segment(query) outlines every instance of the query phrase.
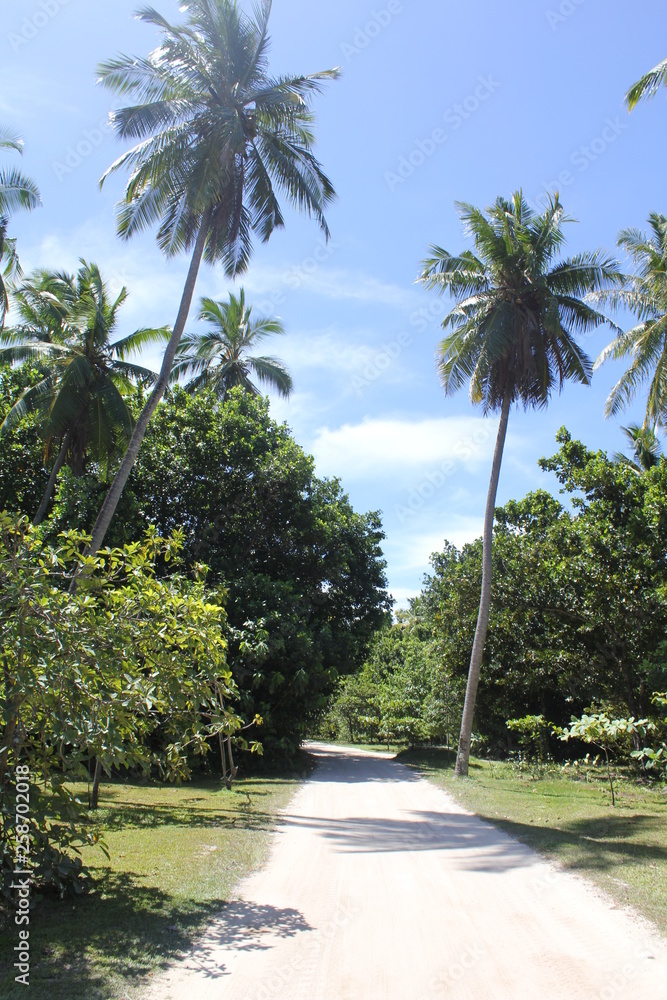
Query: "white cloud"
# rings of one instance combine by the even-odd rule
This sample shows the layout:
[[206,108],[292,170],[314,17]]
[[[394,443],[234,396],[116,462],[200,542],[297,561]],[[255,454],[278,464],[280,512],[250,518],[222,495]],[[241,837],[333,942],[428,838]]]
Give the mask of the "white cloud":
[[402,482],[413,481],[416,489],[419,485],[417,469],[424,475],[439,470],[446,462],[471,467],[488,458],[493,452],[496,430],[496,421],[474,417],[451,417],[435,419],[411,420],[393,418],[367,419],[356,425],[346,424],[334,431],[326,427],[318,429],[312,447],[319,475],[338,475],[344,480],[383,476],[397,478]]

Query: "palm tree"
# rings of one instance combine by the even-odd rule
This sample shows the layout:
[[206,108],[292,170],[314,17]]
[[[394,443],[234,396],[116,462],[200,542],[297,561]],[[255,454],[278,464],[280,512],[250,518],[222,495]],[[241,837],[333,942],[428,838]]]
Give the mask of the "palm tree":
[[246,306],[244,292],[242,288],[238,298],[231,294],[227,303],[204,298],[198,318],[206,322],[210,328],[206,333],[185,335],[181,342],[172,374],[173,381],[189,376],[188,389],[196,391],[202,388],[212,388],[222,401],[230,389],[238,385],[253,395],[259,395],[259,389],[251,380],[251,374],[259,381],[275,389],[287,399],[293,386],[291,377],[286,367],[274,357],[248,355],[255,345],[269,334],[284,334],[284,328],[278,319],[260,318],[254,321],[251,317],[251,307]]
[[156,384],[139,417],[125,455],[93,528],[89,553],[95,553],[101,545],[138,452],[150,418],[167,387],[177,349],[185,327],[202,258],[212,264],[221,261],[228,276],[235,276],[247,269],[254,232],[264,242],[285,223],[274,185],[297,207],[316,219],[328,239],[324,210],[335,194],[332,186],[312,152],[314,118],[309,99],[321,91],[324,81],[338,77],[338,69],[307,76],[270,77],[267,70],[269,0],[260,0],[252,20],[241,11],[236,0],[188,0],[186,24],[172,25],[150,6],[140,9],[139,19],[162,30],[161,44],[146,58],[119,57],[100,66],[100,82],[116,92],[133,96],[135,103],[114,113],[113,120],[119,138],[140,140],[135,147],[121,156],[105,175],[128,166],[132,171],[119,214],[119,234],[126,239],[157,222],[157,243],[168,257],[186,250],[193,252],[180,307]]
[[636,424],[632,424],[621,428],[633,450],[634,460],[620,453],[616,453],[614,457],[617,462],[631,466],[638,474],[655,467],[661,460],[661,446],[654,429],[645,424],[641,426]]
[[15,294],[20,321],[17,327],[0,332],[0,360],[12,363],[35,361],[44,371],[44,378],[26,390],[5,417],[0,433],[7,434],[30,412],[38,413],[45,445],[45,464],[57,452],[45,494],[33,522],[38,525],[45,517],[60,469],[67,462],[75,475],[82,475],[89,455],[106,463],[130,437],[134,424],[134,419],[126,398],[137,382],[147,385],[154,383],[157,375],[147,369],[128,362],[127,357],[148,344],[169,339],[169,330],[142,329],[120,340],[111,340],[117,326],[119,310],[129,294],[124,287],[113,301],[97,265],[82,261],[77,275],[42,270],[35,273]]
[[654,97],[661,87],[667,84],[667,58],[658,64],[631,87],[626,96],[626,102],[630,111],[634,109],[641,100]]
[[446,396],[468,383],[471,403],[482,406],[483,413],[501,412],[485,514],[483,536],[483,573],[479,612],[470,665],[455,772],[458,777],[467,775],[475,702],[490,611],[492,536],[496,495],[510,408],[514,402],[530,408],[546,408],[553,388],[561,389],[568,379],[588,386],[593,365],[574,340],[574,334],[589,332],[607,321],[581,298],[588,293],[623,281],[615,262],[599,252],[583,253],[565,260],[556,259],[564,240],[562,224],[567,220],[556,194],[541,215],[531,210],[519,190],[510,201],[500,198],[485,212],[465,203],[457,206],[465,228],[473,238],[476,250],[454,255],[435,245],[431,257],[423,262],[420,280],[429,288],[450,292],[457,304],[443,322],[443,329],[451,331],[440,344],[436,353],[439,374]]
[[[17,210],[32,210],[41,203],[39,192],[34,182],[16,169],[0,169],[0,329],[3,327],[8,307],[8,297],[6,281],[20,278],[21,271],[16,250],[16,241],[8,237],[7,230],[10,218]],[[23,141],[9,129],[0,129],[0,150],[10,150],[23,154]]]
[[618,245],[627,251],[635,266],[635,273],[624,288],[600,295],[598,299],[615,307],[622,306],[634,313],[639,321],[635,327],[621,334],[601,353],[596,362],[596,368],[606,361],[632,357],[631,364],[608,395],[605,412],[607,416],[617,414],[632,400],[641,384],[649,381],[646,414],[646,422],[650,427],[664,420],[667,414],[667,219],[662,214],[652,213],[649,218],[651,236],[633,228],[624,230],[619,234]]

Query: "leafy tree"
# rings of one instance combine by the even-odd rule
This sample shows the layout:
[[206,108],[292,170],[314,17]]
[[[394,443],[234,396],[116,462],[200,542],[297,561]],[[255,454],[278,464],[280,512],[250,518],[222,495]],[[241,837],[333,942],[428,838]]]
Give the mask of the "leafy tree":
[[241,12],[236,0],[188,0],[186,24],[172,25],[152,8],[143,8],[138,17],[162,30],[161,45],[145,59],[121,56],[100,66],[100,82],[116,92],[134,97],[135,104],[116,111],[113,118],[118,136],[123,140],[139,140],[139,144],[121,156],[105,175],[128,166],[132,172],[119,213],[119,234],[125,239],[158,222],[158,244],[167,257],[191,249],[192,258],[172,336],[165,352],[159,378],[137,421],[128,448],[93,528],[90,550],[93,554],[103,541],[156,406],[167,389],[175,356],[185,327],[202,258],[212,264],[221,261],[230,277],[244,272],[249,261],[253,231],[265,242],[285,223],[274,185],[296,206],[314,217],[328,238],[324,211],[335,192],[312,151],[314,118],[309,102],[327,80],[338,76],[336,69],[312,75],[272,78],[267,72],[269,0],[262,0],[253,20]]
[[244,292],[242,288],[238,298],[231,294],[228,303],[218,302],[208,298],[203,299],[199,319],[207,323],[210,329],[204,333],[185,335],[181,341],[172,375],[172,381],[190,376],[187,386],[190,392],[210,387],[222,401],[230,389],[238,385],[255,396],[260,392],[251,379],[251,375],[267,386],[276,389],[283,397],[288,397],[292,389],[292,379],[286,367],[276,358],[249,354],[258,342],[271,334],[284,334],[284,328],[278,319],[263,318],[251,319],[251,307],[246,306]]
[[481,405],[484,413],[501,411],[484,521],[482,585],[477,626],[472,651],[455,774],[467,775],[476,696],[490,611],[494,507],[510,409],[514,402],[530,408],[545,408],[554,388],[562,389],[566,379],[589,385],[592,365],[575,341],[574,334],[590,332],[608,320],[584,300],[586,295],[623,282],[615,262],[598,251],[559,261],[557,256],[564,242],[563,221],[567,221],[557,195],[541,215],[534,213],[518,191],[509,202],[501,197],[485,212],[465,203],[459,206],[460,217],[473,238],[477,254],[467,250],[456,256],[435,245],[431,257],[423,262],[421,280],[427,287],[450,293],[458,302],[443,322],[443,329],[452,331],[438,346],[438,371],[447,396],[469,381],[471,402]]
[[[667,472],[663,462],[641,475],[599,453],[591,452],[563,430],[558,433],[559,453],[539,464],[559,478],[567,499],[561,503],[542,490],[497,509],[494,541],[492,606],[477,704],[476,726],[495,751],[508,750],[506,720],[539,715],[560,725],[597,704],[614,717],[652,717],[650,692],[662,689],[667,681],[667,653],[662,640],[667,628],[666,571],[663,554],[667,547]],[[429,630],[454,681],[465,678],[476,617],[475,597],[482,571],[482,546],[480,540],[459,552],[450,546],[433,558],[434,571],[412,609],[424,634]]]
[[[156,560],[172,567],[183,542],[178,535],[163,541],[152,531],[135,544],[102,552],[86,559],[89,572],[76,595],[68,594],[66,584],[80,562],[85,536],[71,532],[60,536],[57,546],[45,545],[38,531],[25,520],[0,513],[0,630],[3,671],[0,681],[0,846],[5,891],[9,891],[14,865],[13,773],[28,764],[32,778],[30,831],[35,882],[54,882],[61,890],[80,889],[81,862],[74,855],[86,832],[53,821],[56,796],[73,803],[66,782],[87,778],[91,757],[100,761],[104,769],[159,766],[163,775],[175,779],[188,776],[190,755],[208,753],[211,735],[236,733],[240,721],[229,705],[235,689],[225,658],[223,593],[174,573],[157,578]],[[160,730],[164,750],[151,749],[150,736]]]
[[599,297],[612,305],[625,307],[635,314],[639,323],[628,331],[619,333],[615,340],[602,352],[596,362],[596,368],[608,360],[632,358],[631,363],[612,390],[606,402],[606,416],[616,415],[633,399],[642,384],[649,382],[645,423],[652,427],[667,416],[667,217],[653,212],[649,218],[650,236],[637,229],[625,229],[619,235],[618,244],[630,255],[636,270],[625,288],[605,293]]
[[[135,541],[148,524],[155,524],[162,536],[184,528],[184,564],[193,572],[201,562],[209,567],[209,583],[227,587],[229,659],[239,688],[239,712],[249,725],[257,714],[265,723],[253,732],[268,754],[292,752],[326,702],[339,676],[358,670],[374,632],[386,622],[389,606],[381,547],[383,536],[379,515],[355,513],[337,481],[316,478],[313,460],[291,439],[288,428],[271,421],[267,400],[235,388],[221,406],[214,392],[205,390],[195,396],[177,388],[165,399],[160,420],[151,424],[110,534],[113,545]],[[55,507],[54,526],[76,524],[85,529],[93,522],[103,484],[91,477],[80,481],[64,479]]]
[[[9,169],[3,168],[0,172],[0,330],[4,324],[9,304],[6,281],[22,276],[16,248],[16,241],[8,236],[8,226],[12,215],[18,210],[32,210],[41,204],[40,194],[34,182],[15,168]],[[9,150],[23,154],[23,141],[12,131],[3,127],[0,131],[0,150]]]
[[626,96],[626,100],[629,110],[633,110],[640,101],[654,97],[660,88],[667,83],[667,58],[658,64],[641,78],[638,82],[633,85]]
[[45,445],[45,463],[57,447],[57,452],[46,489],[33,523],[38,524],[44,519],[60,469],[67,462],[75,475],[82,475],[89,453],[99,462],[107,461],[131,434],[135,422],[126,396],[138,380],[147,385],[155,381],[154,373],[127,360],[128,356],[150,343],[162,340],[168,335],[166,330],[142,329],[120,340],[112,341],[118,320],[118,313],[128,294],[124,287],[113,302],[97,265],[84,262],[76,275],[47,271],[38,271],[15,293],[20,321],[18,327],[0,332],[0,361],[15,363],[27,360],[40,364],[45,370],[44,378],[28,387],[7,413],[0,429],[0,434],[7,434],[16,428],[28,413],[38,412]]

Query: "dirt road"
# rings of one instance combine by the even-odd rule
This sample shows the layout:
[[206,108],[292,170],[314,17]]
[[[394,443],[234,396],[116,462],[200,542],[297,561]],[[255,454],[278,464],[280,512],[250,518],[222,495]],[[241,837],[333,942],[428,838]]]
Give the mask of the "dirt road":
[[320,766],[293,801],[276,836],[268,866],[242,884],[238,901],[232,902],[188,956],[150,989],[146,997],[164,1000],[562,1000],[667,999],[667,946],[582,880],[551,867],[525,847],[462,810],[445,793],[387,757],[313,744]]

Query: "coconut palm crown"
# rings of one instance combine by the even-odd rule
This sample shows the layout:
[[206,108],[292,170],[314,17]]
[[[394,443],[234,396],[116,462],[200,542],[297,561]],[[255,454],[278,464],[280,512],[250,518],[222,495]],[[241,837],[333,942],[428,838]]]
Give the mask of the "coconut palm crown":
[[94,554],[101,546],[137,456],[150,419],[167,388],[193,298],[202,259],[222,263],[229,277],[245,271],[251,254],[253,233],[265,242],[285,222],[277,194],[315,219],[328,238],[329,232],[323,211],[334,197],[334,188],[312,152],[314,116],[309,103],[325,82],[340,75],[337,69],[306,76],[270,76],[267,65],[270,0],[261,0],[250,19],[234,0],[188,0],[180,7],[186,14],[185,24],[174,26],[151,7],[142,7],[138,19],[160,28],[161,44],[146,59],[121,56],[100,66],[100,82],[135,102],[115,112],[113,119],[119,139],[139,142],[119,158],[105,175],[126,167],[131,171],[118,219],[119,234],[125,238],[156,224],[158,244],[167,257],[191,249],[191,259],[179,309],[155,385],[139,417],[124,457],[94,524],[87,554]]
[[112,172],[129,167],[132,173],[119,212],[119,234],[126,238],[157,223],[157,240],[162,251],[169,257],[194,246],[204,218],[207,230],[204,257],[210,262],[222,261],[231,277],[247,268],[253,231],[264,241],[285,224],[274,185],[294,206],[314,216],[328,237],[324,209],[334,196],[333,187],[312,152],[314,118],[308,100],[321,89],[324,82],[339,75],[337,69],[304,76],[269,76],[267,65],[270,0],[264,0],[257,6],[255,19],[248,18],[233,0],[190,0],[180,7],[188,14],[185,25],[173,25],[150,6],[140,8],[137,18],[162,30],[161,45],[146,58],[120,56],[99,66],[100,83],[135,102],[111,115],[119,139],[140,142],[111,165],[101,182]]
[[293,388],[291,375],[281,361],[274,357],[249,354],[262,339],[273,334],[283,335],[285,331],[279,320],[264,317],[252,318],[252,308],[246,305],[244,290],[240,289],[239,297],[230,294],[228,302],[218,302],[208,298],[203,298],[198,318],[210,327],[203,333],[185,335],[182,339],[172,377],[174,381],[182,377],[188,378],[187,387],[191,392],[210,387],[223,401],[229,389],[239,386],[253,395],[260,395],[260,390],[253,382],[251,376],[268,387],[276,389],[286,399]]
[[631,424],[627,427],[622,427],[621,429],[632,449],[634,458],[632,459],[621,453],[614,454],[615,460],[622,464],[627,465],[637,472],[642,473],[658,465],[661,460],[661,445],[654,429],[646,425]]
[[484,413],[501,409],[504,401],[519,402],[527,407],[546,407],[552,391],[570,380],[589,385],[593,364],[575,341],[575,335],[585,334],[610,321],[583,298],[589,294],[624,282],[615,261],[600,251],[582,253],[563,261],[556,259],[564,243],[563,223],[567,221],[557,195],[551,198],[543,214],[532,211],[519,191],[508,201],[500,197],[486,213],[466,203],[458,203],[460,217],[475,246],[476,253],[467,250],[457,256],[433,245],[431,257],[424,261],[420,280],[426,287],[449,292],[458,301],[443,323],[443,328],[452,332],[442,340],[437,351],[438,372],[447,396],[468,383],[472,403],[481,405]]
[[667,421],[667,219],[663,214],[652,213],[649,218],[650,233],[646,234],[635,228],[624,229],[619,235],[618,244],[627,252],[635,267],[635,273],[627,280],[627,287],[600,295],[600,300],[613,306],[628,308],[640,322],[627,332],[620,332],[616,339],[597,357],[596,368],[608,360],[632,359],[627,369],[610,392],[606,405],[606,416],[616,415],[632,401],[640,387],[648,383],[646,410],[646,421],[649,426]]
[[615,262],[601,252],[582,253],[566,260],[557,259],[564,242],[564,212],[556,194],[540,215],[531,209],[519,191],[508,201],[500,197],[486,212],[467,204],[459,204],[459,213],[476,249],[454,254],[434,245],[431,256],[423,262],[420,280],[429,288],[449,292],[457,303],[442,324],[449,331],[436,353],[439,376],[447,396],[468,383],[471,401],[482,406],[483,412],[501,411],[486,505],[483,534],[482,584],[478,617],[469,671],[455,772],[456,776],[467,776],[475,705],[490,610],[494,508],[510,409],[513,403],[539,408],[546,407],[553,389],[561,389],[567,379],[588,385],[593,365],[575,341],[575,336],[597,328],[608,320],[583,299],[590,293],[622,284],[623,278]]
[[49,460],[55,446],[60,449],[54,468],[56,473],[67,461],[76,475],[82,474],[89,455],[100,461],[108,460],[128,439],[135,424],[127,398],[138,382],[148,386],[155,381],[155,373],[128,360],[129,356],[149,344],[164,341],[169,335],[168,329],[141,329],[124,338],[112,340],[117,328],[119,310],[129,295],[124,287],[114,300],[97,266],[82,260],[77,275],[43,270],[35,272],[15,294],[18,314],[18,324],[0,333],[0,361],[15,363],[30,361],[41,367],[45,375],[37,384],[27,389],[5,416],[0,433],[7,434],[30,412],[38,413],[45,445],[45,463]]

